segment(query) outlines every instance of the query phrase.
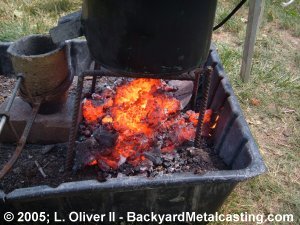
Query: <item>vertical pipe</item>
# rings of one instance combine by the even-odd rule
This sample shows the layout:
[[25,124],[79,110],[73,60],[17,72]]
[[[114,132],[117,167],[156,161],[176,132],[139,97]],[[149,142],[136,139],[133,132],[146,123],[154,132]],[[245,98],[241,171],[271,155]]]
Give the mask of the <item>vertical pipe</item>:
[[258,33],[264,9],[265,0],[251,0],[253,1],[249,1],[249,6],[248,19],[247,28],[244,46],[243,52],[242,63],[240,74],[241,79],[245,82],[248,82],[250,79],[250,77],[252,62],[257,33]]
[[[98,77],[97,74],[94,74],[93,77],[91,89],[91,93],[94,93],[95,92],[96,82]],[[96,61],[94,65],[94,70],[99,70],[100,68],[100,66]]]
[[89,92],[94,93],[95,92],[95,88],[97,79],[97,75],[95,74],[94,73],[91,87],[91,91]]
[[201,74],[201,70],[196,70],[194,71],[195,77],[193,91],[193,92],[191,100],[192,107],[191,107],[194,111],[196,110],[197,100],[197,95],[199,87],[200,77]]
[[69,140],[67,154],[65,166],[66,167],[66,171],[70,171],[72,169],[74,158],[75,139],[76,139],[78,128],[78,120],[80,109],[81,104],[82,88],[83,90],[84,75],[82,74],[78,76],[78,81],[76,90],[76,94],[73,111],[72,120],[72,124],[71,126]]
[[200,102],[199,111],[199,115],[196,133],[194,144],[195,147],[198,148],[201,146],[201,141],[202,143],[201,136],[203,126],[205,113],[207,106],[208,99],[210,87],[211,77],[213,70],[213,68],[209,66],[206,70],[205,69],[204,75],[203,94]]

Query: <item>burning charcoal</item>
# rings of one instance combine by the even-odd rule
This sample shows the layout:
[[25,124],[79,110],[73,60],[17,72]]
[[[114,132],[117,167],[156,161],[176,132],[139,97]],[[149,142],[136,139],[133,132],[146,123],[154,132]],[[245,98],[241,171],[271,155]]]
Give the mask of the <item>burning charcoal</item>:
[[189,167],[188,165],[184,167],[183,170],[186,172],[190,170],[190,165]]
[[139,166],[139,171],[143,173],[144,172],[152,172],[153,170],[153,162],[147,159],[146,159],[142,161]]
[[100,126],[97,124],[89,124],[88,127],[88,129],[92,132],[98,128]]
[[134,173],[136,174],[140,173],[140,168],[141,167],[137,166],[135,167],[134,168]]
[[78,142],[83,142],[85,139],[85,137],[81,135],[82,136],[79,136],[78,140],[80,141]]
[[205,174],[206,171],[201,169],[195,169],[194,174],[201,175]]
[[91,131],[89,130],[85,130],[83,133],[84,136],[86,137],[90,137],[91,135]]
[[122,173],[118,173],[117,178],[122,178],[126,176]]
[[167,168],[171,166],[171,163],[166,161],[164,163],[163,161],[163,165],[166,169]]
[[43,147],[42,150],[42,154],[44,155],[48,153],[53,150],[56,146],[57,145],[47,145]]
[[93,93],[91,97],[92,97],[93,100],[101,100],[102,98],[102,96],[96,93]]
[[157,171],[153,171],[150,175],[152,177],[154,177],[158,175],[159,173]]
[[114,90],[113,90],[108,86],[101,94],[101,96],[103,99],[112,98],[114,95]]
[[78,143],[76,147],[76,153],[75,160],[74,164],[73,171],[76,172],[79,170],[80,170],[86,166],[90,165],[92,162],[96,160],[96,157],[94,151],[95,146],[97,143],[94,139],[90,138],[83,142]]
[[170,167],[167,169],[168,173],[174,173],[175,172],[175,168],[174,167]]
[[111,169],[110,168],[103,160],[98,160],[98,165],[101,170],[105,172],[107,172]]
[[[121,173],[126,175],[127,176],[131,176],[135,174],[135,169],[132,165],[128,163],[126,163],[122,164],[119,168],[119,169]],[[122,176],[121,175],[119,172],[118,177]]]
[[127,159],[123,156],[121,155],[120,154],[120,159],[118,163],[118,167],[119,167],[125,163]]
[[197,157],[196,157],[192,159],[194,163],[196,163],[200,162],[199,158]]
[[147,172],[148,170],[149,169],[145,166],[140,166],[139,169],[141,173]]
[[192,147],[188,148],[187,150],[189,153],[193,158],[193,162],[197,163],[204,162],[208,163],[209,164],[213,164],[209,155],[207,152],[201,149],[196,148]]
[[153,162],[154,165],[159,166],[157,165],[162,165],[162,162],[161,155],[153,152],[144,152],[143,155],[148,159]]
[[107,181],[107,174],[101,171],[100,170],[97,174],[97,179],[99,182],[103,182]]
[[34,162],[30,162],[29,164],[28,162],[28,165],[25,171],[25,174],[27,178],[31,178],[36,176],[38,170],[37,170],[35,165]]
[[165,154],[164,155],[163,153],[162,158],[164,161],[168,161],[169,162],[174,160],[174,155],[169,153]]
[[188,163],[192,164],[193,163],[193,159],[191,158],[189,158],[188,161]]
[[18,168],[14,168],[13,171],[12,169],[13,173],[17,174],[21,173],[21,168],[20,167],[16,167]]
[[88,92],[84,94],[84,98],[91,98],[91,93]]
[[114,82],[114,87],[119,86],[120,86],[128,81],[128,79],[126,78],[119,78],[115,81]]
[[167,85],[169,84],[165,84],[163,85],[162,85],[161,89],[166,92],[176,92],[178,89],[178,87]]
[[59,173],[64,173],[65,169],[64,170],[64,166],[61,166],[59,170]]
[[102,148],[110,148],[114,147],[118,136],[116,133],[113,133],[108,130],[103,126],[101,126],[93,132],[93,136],[98,143]]
[[194,147],[190,147],[186,149],[187,151],[190,155],[191,156],[195,156],[196,154],[196,148]]
[[80,132],[81,131],[85,131],[86,130],[86,126],[84,124],[80,124],[79,127]]

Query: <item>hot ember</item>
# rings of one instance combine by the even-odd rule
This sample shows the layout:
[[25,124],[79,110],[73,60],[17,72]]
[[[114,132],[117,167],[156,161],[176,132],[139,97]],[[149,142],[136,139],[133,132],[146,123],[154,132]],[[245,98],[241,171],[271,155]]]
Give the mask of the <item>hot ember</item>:
[[[83,103],[83,110],[84,123],[88,125],[84,132],[91,135],[94,141],[90,141],[90,148],[85,142],[84,146],[92,151],[92,155],[87,160],[89,165],[97,165],[103,170],[111,168],[116,169],[125,162],[127,162],[135,166],[144,160],[146,151],[158,151],[161,153],[172,152],[177,147],[188,141],[194,141],[197,122],[199,115],[193,111],[181,112],[181,108],[180,101],[175,98],[172,93],[174,89],[161,80],[155,79],[135,79],[124,83],[112,89],[107,88],[99,94],[93,94],[91,99],[85,99]],[[205,123],[209,123],[213,111],[207,109],[205,117]]]

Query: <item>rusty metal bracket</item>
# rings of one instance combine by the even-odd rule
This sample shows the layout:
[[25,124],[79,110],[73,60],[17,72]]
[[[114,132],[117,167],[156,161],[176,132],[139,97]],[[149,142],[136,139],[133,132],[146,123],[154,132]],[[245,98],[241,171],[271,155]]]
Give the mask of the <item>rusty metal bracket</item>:
[[195,138],[194,142],[194,146],[197,148],[201,147],[202,142],[202,138],[201,135],[204,122],[205,110],[206,112],[207,107],[209,92],[210,88],[211,78],[212,75],[214,70],[213,67],[209,66],[204,71],[204,84],[203,86],[201,99],[199,109],[199,116],[198,121]]
[[78,121],[81,103],[81,99],[83,86],[85,74],[84,73],[80,75],[79,74],[77,84],[76,93],[73,110],[72,121],[72,123],[70,131],[68,147],[65,166],[66,167],[66,171],[70,171],[72,169],[74,157],[75,140],[77,135],[78,125]]

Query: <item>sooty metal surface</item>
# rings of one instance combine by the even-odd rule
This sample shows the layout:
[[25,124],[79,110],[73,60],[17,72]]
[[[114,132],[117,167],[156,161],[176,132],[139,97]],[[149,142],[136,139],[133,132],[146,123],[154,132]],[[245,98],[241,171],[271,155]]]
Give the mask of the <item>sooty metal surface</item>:
[[[238,183],[264,173],[266,169],[257,147],[242,113],[236,97],[226,76],[215,48],[213,46],[207,62],[208,67],[216,63],[215,69],[211,79],[211,90],[209,94],[208,107],[216,111],[220,111],[220,118],[213,137],[215,148],[224,161],[232,169],[221,171],[211,171],[201,175],[196,175],[192,173],[183,173],[166,175],[154,178],[129,177],[115,178],[103,183],[93,180],[65,183],[55,188],[47,186],[40,186],[18,189],[6,194],[0,190],[0,211],[59,211],[59,216],[64,217],[68,211],[103,212],[115,211],[119,217],[129,211],[144,213],[148,212],[165,213],[179,213],[186,211],[201,213],[211,213],[217,211]],[[89,55],[81,55],[80,52],[87,52],[86,42],[69,42],[71,49],[71,55],[73,72],[77,74],[87,69],[89,65]]]

